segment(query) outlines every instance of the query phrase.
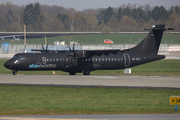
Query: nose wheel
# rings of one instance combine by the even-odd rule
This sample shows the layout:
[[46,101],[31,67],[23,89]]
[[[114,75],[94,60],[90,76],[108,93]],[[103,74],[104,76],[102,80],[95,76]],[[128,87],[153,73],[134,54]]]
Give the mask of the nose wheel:
[[17,72],[19,72],[14,70],[12,71],[13,75],[17,75]]
[[83,74],[86,75],[90,75],[90,71],[88,69],[84,69],[86,70],[83,70]]

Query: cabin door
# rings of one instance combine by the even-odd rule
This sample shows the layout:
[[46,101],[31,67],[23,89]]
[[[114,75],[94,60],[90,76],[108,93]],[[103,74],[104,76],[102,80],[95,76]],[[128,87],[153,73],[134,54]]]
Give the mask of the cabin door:
[[124,63],[125,67],[129,67],[130,65],[130,58],[129,54],[123,54],[124,58]]

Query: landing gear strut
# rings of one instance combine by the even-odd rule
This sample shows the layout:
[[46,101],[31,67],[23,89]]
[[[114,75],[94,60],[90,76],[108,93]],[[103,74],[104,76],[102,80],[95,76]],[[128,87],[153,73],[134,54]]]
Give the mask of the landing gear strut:
[[84,69],[86,70],[83,70],[83,74],[86,75],[90,75],[90,71],[88,69]]
[[17,75],[17,72],[19,71],[14,70],[12,71],[13,75]]

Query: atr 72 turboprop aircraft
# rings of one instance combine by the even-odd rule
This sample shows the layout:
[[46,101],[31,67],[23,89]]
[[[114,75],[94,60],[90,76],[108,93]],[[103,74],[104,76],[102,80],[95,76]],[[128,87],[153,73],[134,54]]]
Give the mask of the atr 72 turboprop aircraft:
[[22,71],[55,70],[59,70],[67,72],[71,75],[75,75],[77,73],[81,72],[85,75],[90,75],[90,71],[99,70],[112,70],[129,68],[135,66],[146,63],[165,58],[165,56],[163,55],[157,55],[162,37],[164,30],[172,30],[174,29],[172,28],[165,29],[165,25],[153,25],[151,29],[143,29],[146,30],[150,30],[150,31],[146,38],[133,48],[124,50],[117,49],[105,50],[74,50],[74,44],[72,50],[69,46],[69,50],[47,50],[48,46],[47,46],[45,50],[43,46],[42,48],[44,49],[40,50],[36,49],[32,49],[32,51],[39,51],[42,53],[21,53],[14,55],[15,56],[4,64],[5,67],[12,70],[14,76],[15,75],[16,75],[18,71]]

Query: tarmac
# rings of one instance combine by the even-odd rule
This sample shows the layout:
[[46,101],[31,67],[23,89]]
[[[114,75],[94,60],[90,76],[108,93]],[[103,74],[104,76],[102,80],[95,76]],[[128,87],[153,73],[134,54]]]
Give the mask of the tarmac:
[[39,115],[23,116],[4,116],[0,117],[0,120],[179,120],[180,116],[180,114],[126,114],[112,115],[108,114],[110,115]]
[[126,75],[118,76],[99,76],[89,75],[91,76],[77,75],[73,76],[67,75],[15,75],[17,76],[11,75],[0,75],[0,84],[3,85],[24,85],[43,86],[57,86],[76,87],[111,87],[130,88],[147,88],[166,89],[180,89],[180,77],[174,77],[156,76],[130,76]]

